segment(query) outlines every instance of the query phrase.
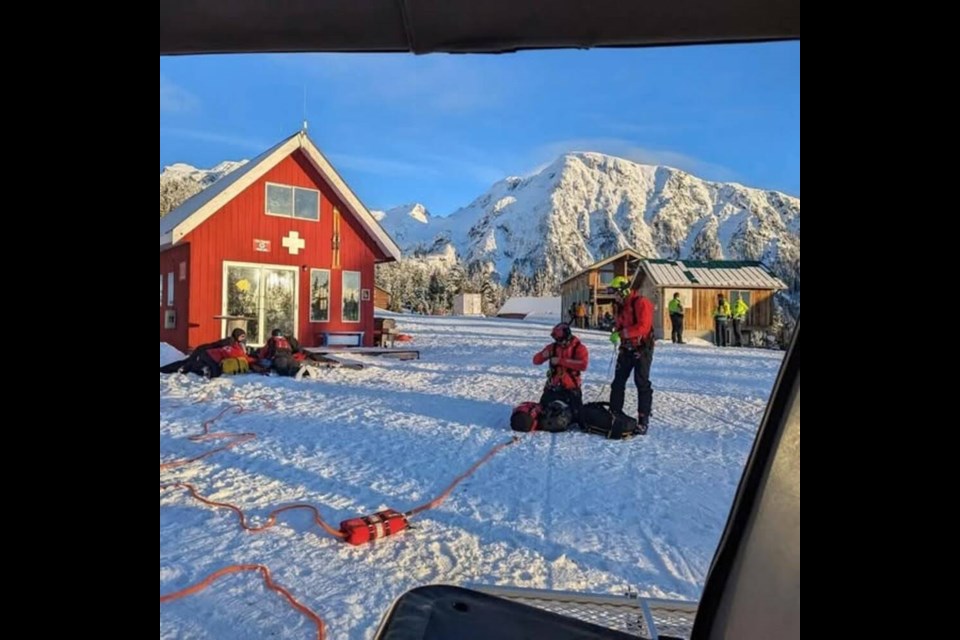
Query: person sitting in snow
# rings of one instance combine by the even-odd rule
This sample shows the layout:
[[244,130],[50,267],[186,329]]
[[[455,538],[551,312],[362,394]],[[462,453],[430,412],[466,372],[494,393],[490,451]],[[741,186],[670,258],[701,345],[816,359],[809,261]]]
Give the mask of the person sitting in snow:
[[210,378],[218,377],[224,373],[239,373],[248,370],[249,364],[252,360],[246,353],[246,332],[242,329],[236,327],[228,337],[213,343],[201,345],[194,350],[186,359],[174,362],[160,368],[160,373],[194,373]]
[[581,373],[587,369],[589,358],[588,349],[572,332],[569,323],[559,323],[551,330],[551,337],[555,340],[533,356],[533,364],[538,365],[549,362],[548,379],[539,402],[544,408],[555,400],[561,400],[569,406],[573,414],[573,422],[577,421],[582,404]]

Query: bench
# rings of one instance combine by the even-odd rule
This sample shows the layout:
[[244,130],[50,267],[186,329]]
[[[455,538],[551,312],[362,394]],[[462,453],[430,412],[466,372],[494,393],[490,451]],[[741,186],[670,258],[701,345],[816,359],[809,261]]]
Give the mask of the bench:
[[396,326],[396,320],[389,318],[375,318],[374,342],[375,346],[386,348],[389,342],[389,347],[393,349],[395,339],[399,332]]
[[347,331],[324,331],[316,334],[317,343],[323,346],[346,346],[359,347],[363,345],[363,341],[364,331],[358,331],[353,332]]

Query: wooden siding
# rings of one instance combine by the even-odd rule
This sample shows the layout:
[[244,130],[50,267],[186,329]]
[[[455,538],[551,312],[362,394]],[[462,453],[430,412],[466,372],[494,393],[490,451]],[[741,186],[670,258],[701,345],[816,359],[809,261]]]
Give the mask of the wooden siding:
[[[190,282],[190,245],[182,244],[160,252],[160,274],[163,279],[162,301],[160,307],[160,341],[165,342],[183,352],[188,351],[188,329]],[[176,313],[176,327],[172,329],[165,329],[165,314],[168,309],[174,309]],[[167,305],[168,295],[168,273],[174,273],[174,303],[172,307]],[[181,269],[184,270],[185,279],[180,279]]]
[[613,313],[611,304],[604,299],[606,285],[602,284],[600,271],[611,270],[615,276],[620,275],[630,277],[628,270],[629,260],[636,259],[631,256],[624,256],[601,267],[588,270],[569,280],[561,285],[561,301],[563,318],[567,320],[569,315],[568,311],[571,303],[582,302],[589,305],[588,310],[588,320],[591,327],[596,327],[604,312],[609,311]]
[[[712,341],[714,325],[713,312],[716,305],[717,295],[722,293],[727,300],[731,300],[731,292],[739,290],[723,289],[671,287],[653,287],[649,280],[641,280],[641,292],[652,299],[655,305],[655,329],[657,338],[669,338],[670,325],[668,303],[674,291],[688,292],[693,306],[685,309],[684,326],[684,336],[699,337]],[[773,317],[773,290],[749,290],[751,298],[750,307],[743,329],[765,329],[771,326]]]
[[391,294],[382,288],[376,287],[374,291],[374,304],[376,308],[384,309],[385,310],[389,308],[391,299]]
[[[281,162],[184,238],[193,248],[189,281],[191,294],[188,343],[193,346],[221,338],[221,322],[213,318],[222,313],[223,263],[227,261],[298,267],[298,289],[297,338],[305,346],[316,346],[322,331],[363,331],[365,345],[373,345],[373,299],[361,300],[360,323],[346,323],[341,320],[342,271],[360,271],[361,289],[374,290],[374,262],[386,257],[299,150]],[[269,215],[265,215],[265,192],[267,182],[320,190],[320,220],[316,221]],[[330,269],[330,321],[321,323],[309,322],[310,268]],[[334,206],[341,212],[339,266],[333,265],[333,230]],[[295,256],[282,243],[283,238],[295,230],[306,246]],[[266,252],[256,251],[254,239],[268,241],[271,248]]]

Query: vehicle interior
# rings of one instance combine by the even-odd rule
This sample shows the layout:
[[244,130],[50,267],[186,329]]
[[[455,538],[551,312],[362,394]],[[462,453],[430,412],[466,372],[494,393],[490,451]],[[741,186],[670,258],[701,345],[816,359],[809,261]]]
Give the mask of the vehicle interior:
[[[502,54],[524,49],[667,46],[800,39],[800,0],[552,0],[327,0],[290,0],[280,3],[267,0],[162,0],[160,6],[160,55],[254,52],[395,52],[399,55],[438,53],[473,53]],[[800,330],[798,321],[744,471],[721,541],[711,565],[690,638],[800,638]],[[476,590],[431,585],[408,592],[386,611],[376,638],[609,638],[632,637]],[[648,628],[647,637],[671,637]]]

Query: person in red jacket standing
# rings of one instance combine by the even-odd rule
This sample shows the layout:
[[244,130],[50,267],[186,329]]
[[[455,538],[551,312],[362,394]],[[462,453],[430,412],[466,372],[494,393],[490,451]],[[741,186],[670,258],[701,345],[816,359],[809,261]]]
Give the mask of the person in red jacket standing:
[[545,407],[555,400],[561,400],[570,406],[575,420],[582,405],[581,373],[588,368],[589,354],[587,348],[572,332],[569,323],[559,323],[551,330],[551,337],[555,340],[533,356],[533,362],[536,366],[549,361],[550,367],[547,381],[539,403]]
[[652,408],[653,392],[649,378],[654,348],[653,319],[653,306],[650,300],[631,288],[629,279],[623,276],[616,276],[611,282],[610,286],[616,297],[618,311],[611,340],[619,349],[614,380],[611,385],[610,409],[614,414],[623,412],[626,381],[632,372],[638,395],[638,422],[640,434],[646,433]]

